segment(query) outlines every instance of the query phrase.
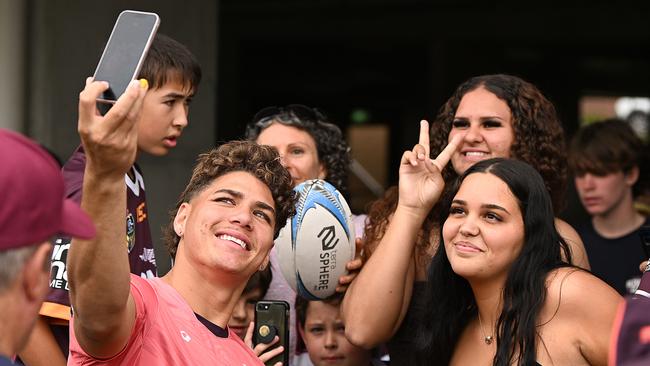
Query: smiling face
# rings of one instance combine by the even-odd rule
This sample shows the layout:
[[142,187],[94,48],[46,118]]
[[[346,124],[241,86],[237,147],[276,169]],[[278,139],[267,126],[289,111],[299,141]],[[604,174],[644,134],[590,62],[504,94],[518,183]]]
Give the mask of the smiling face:
[[456,173],[460,175],[468,168],[479,161],[497,157],[509,158],[512,145],[514,141],[514,134],[512,117],[510,109],[506,103],[491,92],[482,87],[480,87],[465,94],[459,103],[448,139],[450,142],[456,134],[466,134],[460,145],[452,157],[451,162]]
[[305,321],[302,334],[310,358],[314,366],[324,366],[328,365],[347,366],[360,366],[369,365],[370,361],[370,352],[355,346],[350,343],[345,336],[345,328],[343,322],[340,317],[339,306],[320,301],[310,301],[307,307]]
[[138,150],[155,156],[162,156],[167,154],[176,144],[188,122],[189,104],[193,96],[194,91],[177,81],[171,81],[158,88],[149,90],[144,98],[141,116],[138,122]]
[[524,223],[518,201],[509,188],[500,178],[488,173],[473,173],[465,178],[453,200],[448,217],[443,226],[443,237],[447,256],[455,273],[467,279],[492,279],[497,278],[504,281],[512,264],[519,254],[524,243]]
[[236,171],[221,175],[188,202],[181,204],[174,220],[174,229],[181,237],[176,256],[178,260],[190,262],[194,267],[211,271],[216,269],[240,276],[246,280],[264,264],[268,264],[268,254],[273,245],[273,237],[275,221],[274,201],[270,190],[263,182],[247,172]]
[[306,180],[319,178],[323,180],[326,176],[326,170],[323,164],[319,161],[316,143],[309,133],[294,127],[275,122],[263,130],[255,141],[261,145],[266,145],[275,147],[279,152],[283,166],[290,172],[294,185],[298,185]]

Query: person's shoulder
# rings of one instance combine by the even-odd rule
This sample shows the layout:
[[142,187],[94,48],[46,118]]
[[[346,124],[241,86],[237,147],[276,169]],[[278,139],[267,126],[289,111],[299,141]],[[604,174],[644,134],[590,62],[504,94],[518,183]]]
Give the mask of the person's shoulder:
[[573,313],[584,314],[586,309],[592,309],[601,305],[616,305],[620,299],[620,295],[611,287],[588,271],[574,267],[564,267],[553,270],[549,275],[547,279],[547,285],[548,287],[547,296],[549,304],[555,304],[559,309]]
[[562,292],[563,295],[568,295],[573,292],[579,292],[589,286],[608,286],[602,281],[589,272],[580,268],[569,266],[568,266],[555,269],[548,274],[547,281],[549,295],[556,293]]
[[159,301],[159,289],[158,278],[150,279],[146,279],[134,274],[130,274],[131,293],[138,312],[153,307],[157,308]]
[[555,225],[558,232],[566,241],[582,241],[579,234],[574,227],[565,221],[559,218],[555,218]]

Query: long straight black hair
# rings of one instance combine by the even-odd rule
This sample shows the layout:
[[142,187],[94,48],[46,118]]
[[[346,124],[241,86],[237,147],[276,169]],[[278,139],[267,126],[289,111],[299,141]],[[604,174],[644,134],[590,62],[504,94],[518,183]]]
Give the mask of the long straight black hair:
[[[535,363],[536,353],[537,323],[546,295],[545,282],[548,274],[554,269],[568,265],[563,261],[562,251],[566,262],[571,263],[570,249],[555,228],[552,203],[540,174],[528,164],[517,160],[498,158],[478,162],[457,179],[444,196],[440,223],[447,219],[451,202],[466,177],[475,173],[489,173],[504,181],[518,201],[524,223],[524,242],[520,253],[510,267],[502,296],[503,307],[498,319],[496,333],[497,351],[492,365],[530,365]],[[417,339],[420,362],[424,364],[449,364],[457,342],[469,321],[477,316],[477,306],[469,282],[454,272],[447,257],[441,233],[439,245],[428,270],[426,304]]]

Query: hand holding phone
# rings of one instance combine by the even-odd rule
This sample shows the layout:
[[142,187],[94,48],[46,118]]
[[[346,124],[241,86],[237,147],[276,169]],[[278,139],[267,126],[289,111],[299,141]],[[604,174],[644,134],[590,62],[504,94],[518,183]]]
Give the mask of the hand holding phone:
[[160,21],[158,14],[128,10],[121,12],[117,19],[94,74],[94,80],[109,82],[109,88],[97,99],[100,112],[104,115],[120,96],[124,93],[130,82],[138,76],[141,67],[158,28]]
[[[283,365],[288,366],[289,356],[289,349],[288,345],[289,339],[289,304],[284,301],[271,301],[265,300],[256,302],[255,313],[255,319],[253,339],[254,347],[261,343],[266,344],[274,343],[264,353],[271,352],[279,346],[283,346],[284,350],[279,354],[265,361],[265,365],[271,366],[281,361]],[[277,335],[279,341],[272,343]]]

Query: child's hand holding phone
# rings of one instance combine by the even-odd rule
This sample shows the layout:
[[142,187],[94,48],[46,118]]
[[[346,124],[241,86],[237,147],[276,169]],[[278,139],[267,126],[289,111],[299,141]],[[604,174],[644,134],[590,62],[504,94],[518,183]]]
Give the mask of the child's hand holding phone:
[[[254,322],[251,322],[247,330],[244,340],[246,345],[250,347],[258,358],[264,363],[279,355],[281,355],[284,351],[284,347],[282,346],[275,347],[269,350],[269,348],[275,345],[279,342],[279,337],[276,335],[270,343],[258,343],[257,345],[253,345],[253,335],[255,327]],[[282,366],[282,362],[278,362],[273,366]]]

